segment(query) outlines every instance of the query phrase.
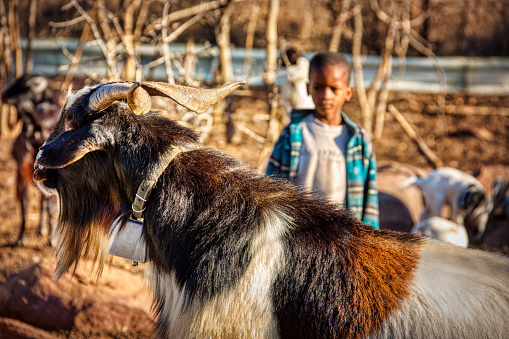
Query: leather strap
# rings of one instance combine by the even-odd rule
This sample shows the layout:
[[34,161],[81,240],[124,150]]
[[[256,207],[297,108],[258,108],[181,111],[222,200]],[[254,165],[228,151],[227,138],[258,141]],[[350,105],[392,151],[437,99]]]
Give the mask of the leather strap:
[[142,219],[150,195],[161,174],[171,162],[181,151],[177,148],[173,148],[172,150],[165,155],[160,163],[160,168],[156,171],[154,179],[145,179],[139,186],[132,205],[133,216],[138,219]]

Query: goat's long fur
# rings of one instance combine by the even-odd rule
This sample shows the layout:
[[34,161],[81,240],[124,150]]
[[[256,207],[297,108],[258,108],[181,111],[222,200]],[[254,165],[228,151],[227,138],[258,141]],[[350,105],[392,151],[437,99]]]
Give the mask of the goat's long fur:
[[181,151],[166,168],[153,190],[145,212],[143,238],[146,243],[158,334],[162,338],[499,338],[503,338],[509,331],[509,259],[498,255],[450,246],[408,234],[375,230],[359,221],[340,206],[312,196],[290,183],[262,175],[223,153],[200,146],[193,132],[155,113],[135,117],[124,101],[118,101],[102,112],[87,112],[87,101],[94,88],[82,91],[70,99],[55,130],[39,154],[35,180],[44,191],[60,195],[61,211],[58,228],[58,275],[62,275],[85,255],[90,254],[102,260],[110,226],[117,217],[129,211],[139,184],[160,161],[159,157],[172,147],[179,147]]

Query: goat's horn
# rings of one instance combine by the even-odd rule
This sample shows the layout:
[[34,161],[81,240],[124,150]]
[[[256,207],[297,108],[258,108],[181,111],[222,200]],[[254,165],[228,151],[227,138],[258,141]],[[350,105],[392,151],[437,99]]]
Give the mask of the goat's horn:
[[160,82],[144,82],[140,85],[152,96],[161,96],[170,98],[179,104],[190,110],[200,113],[204,112],[208,107],[218,102],[232,92],[237,88],[246,83],[243,81],[238,81],[218,88],[210,89],[206,89],[196,88]]
[[114,101],[127,98],[127,94],[129,90],[133,84],[132,82],[113,82],[111,83],[103,84],[93,93],[89,100],[89,107],[92,112],[98,112],[103,110],[110,106]]
[[113,83],[108,83],[101,86],[93,93],[89,100],[89,107],[92,112],[98,112],[103,110],[110,106],[115,100],[126,99],[133,113],[138,114],[145,114],[150,110],[151,104],[151,99],[147,92],[140,87],[140,83],[126,82],[111,82]]
[[141,87],[139,82],[137,82],[133,85],[132,85],[127,94],[127,101],[129,106],[135,115],[142,115],[148,113],[151,107],[151,99],[149,93]]

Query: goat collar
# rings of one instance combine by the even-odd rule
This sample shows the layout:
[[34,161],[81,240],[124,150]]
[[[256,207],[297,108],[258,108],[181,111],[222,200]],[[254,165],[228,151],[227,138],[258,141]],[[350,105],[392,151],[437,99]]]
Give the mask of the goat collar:
[[159,164],[154,172],[152,172],[149,178],[142,181],[142,182],[138,188],[133,204],[132,203],[133,216],[138,219],[142,219],[146,206],[147,202],[152,190],[157,182],[159,178],[162,173],[171,162],[181,151],[180,149],[175,147],[168,152],[163,155]]

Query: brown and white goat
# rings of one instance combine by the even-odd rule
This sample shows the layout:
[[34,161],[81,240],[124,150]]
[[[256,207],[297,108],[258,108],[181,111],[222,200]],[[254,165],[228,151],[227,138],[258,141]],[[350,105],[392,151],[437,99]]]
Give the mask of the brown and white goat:
[[[461,248],[408,234],[376,230],[362,223],[339,205],[314,197],[288,182],[263,175],[223,153],[201,146],[193,132],[154,112],[149,112],[149,95],[166,95],[188,108],[199,111],[223,97],[238,85],[214,90],[201,90],[167,84],[120,82],[84,89],[69,98],[57,126],[39,153],[34,178],[42,190],[59,196],[61,210],[56,232],[59,258],[57,273],[60,277],[86,255],[94,255],[101,268],[105,260],[111,225],[121,225],[133,211],[144,211],[142,241],[146,245],[158,334],[162,338],[503,338],[509,333],[509,259],[495,254]],[[136,206],[139,193],[148,181],[152,193],[142,195],[147,202],[143,208]]]
[[[42,76],[31,76],[25,75],[17,79],[2,92],[2,101],[14,105],[17,111],[18,118],[22,120],[22,130],[15,140],[12,149],[12,154],[17,164],[16,196],[20,204],[22,217],[17,244],[24,245],[25,237],[26,220],[28,204],[28,187],[32,182],[32,177],[34,169],[34,163],[37,152],[53,129],[61,110],[56,96],[50,87],[48,79]],[[40,200],[41,212],[38,234],[47,235],[53,228],[53,218],[55,206],[54,199],[43,195]]]

